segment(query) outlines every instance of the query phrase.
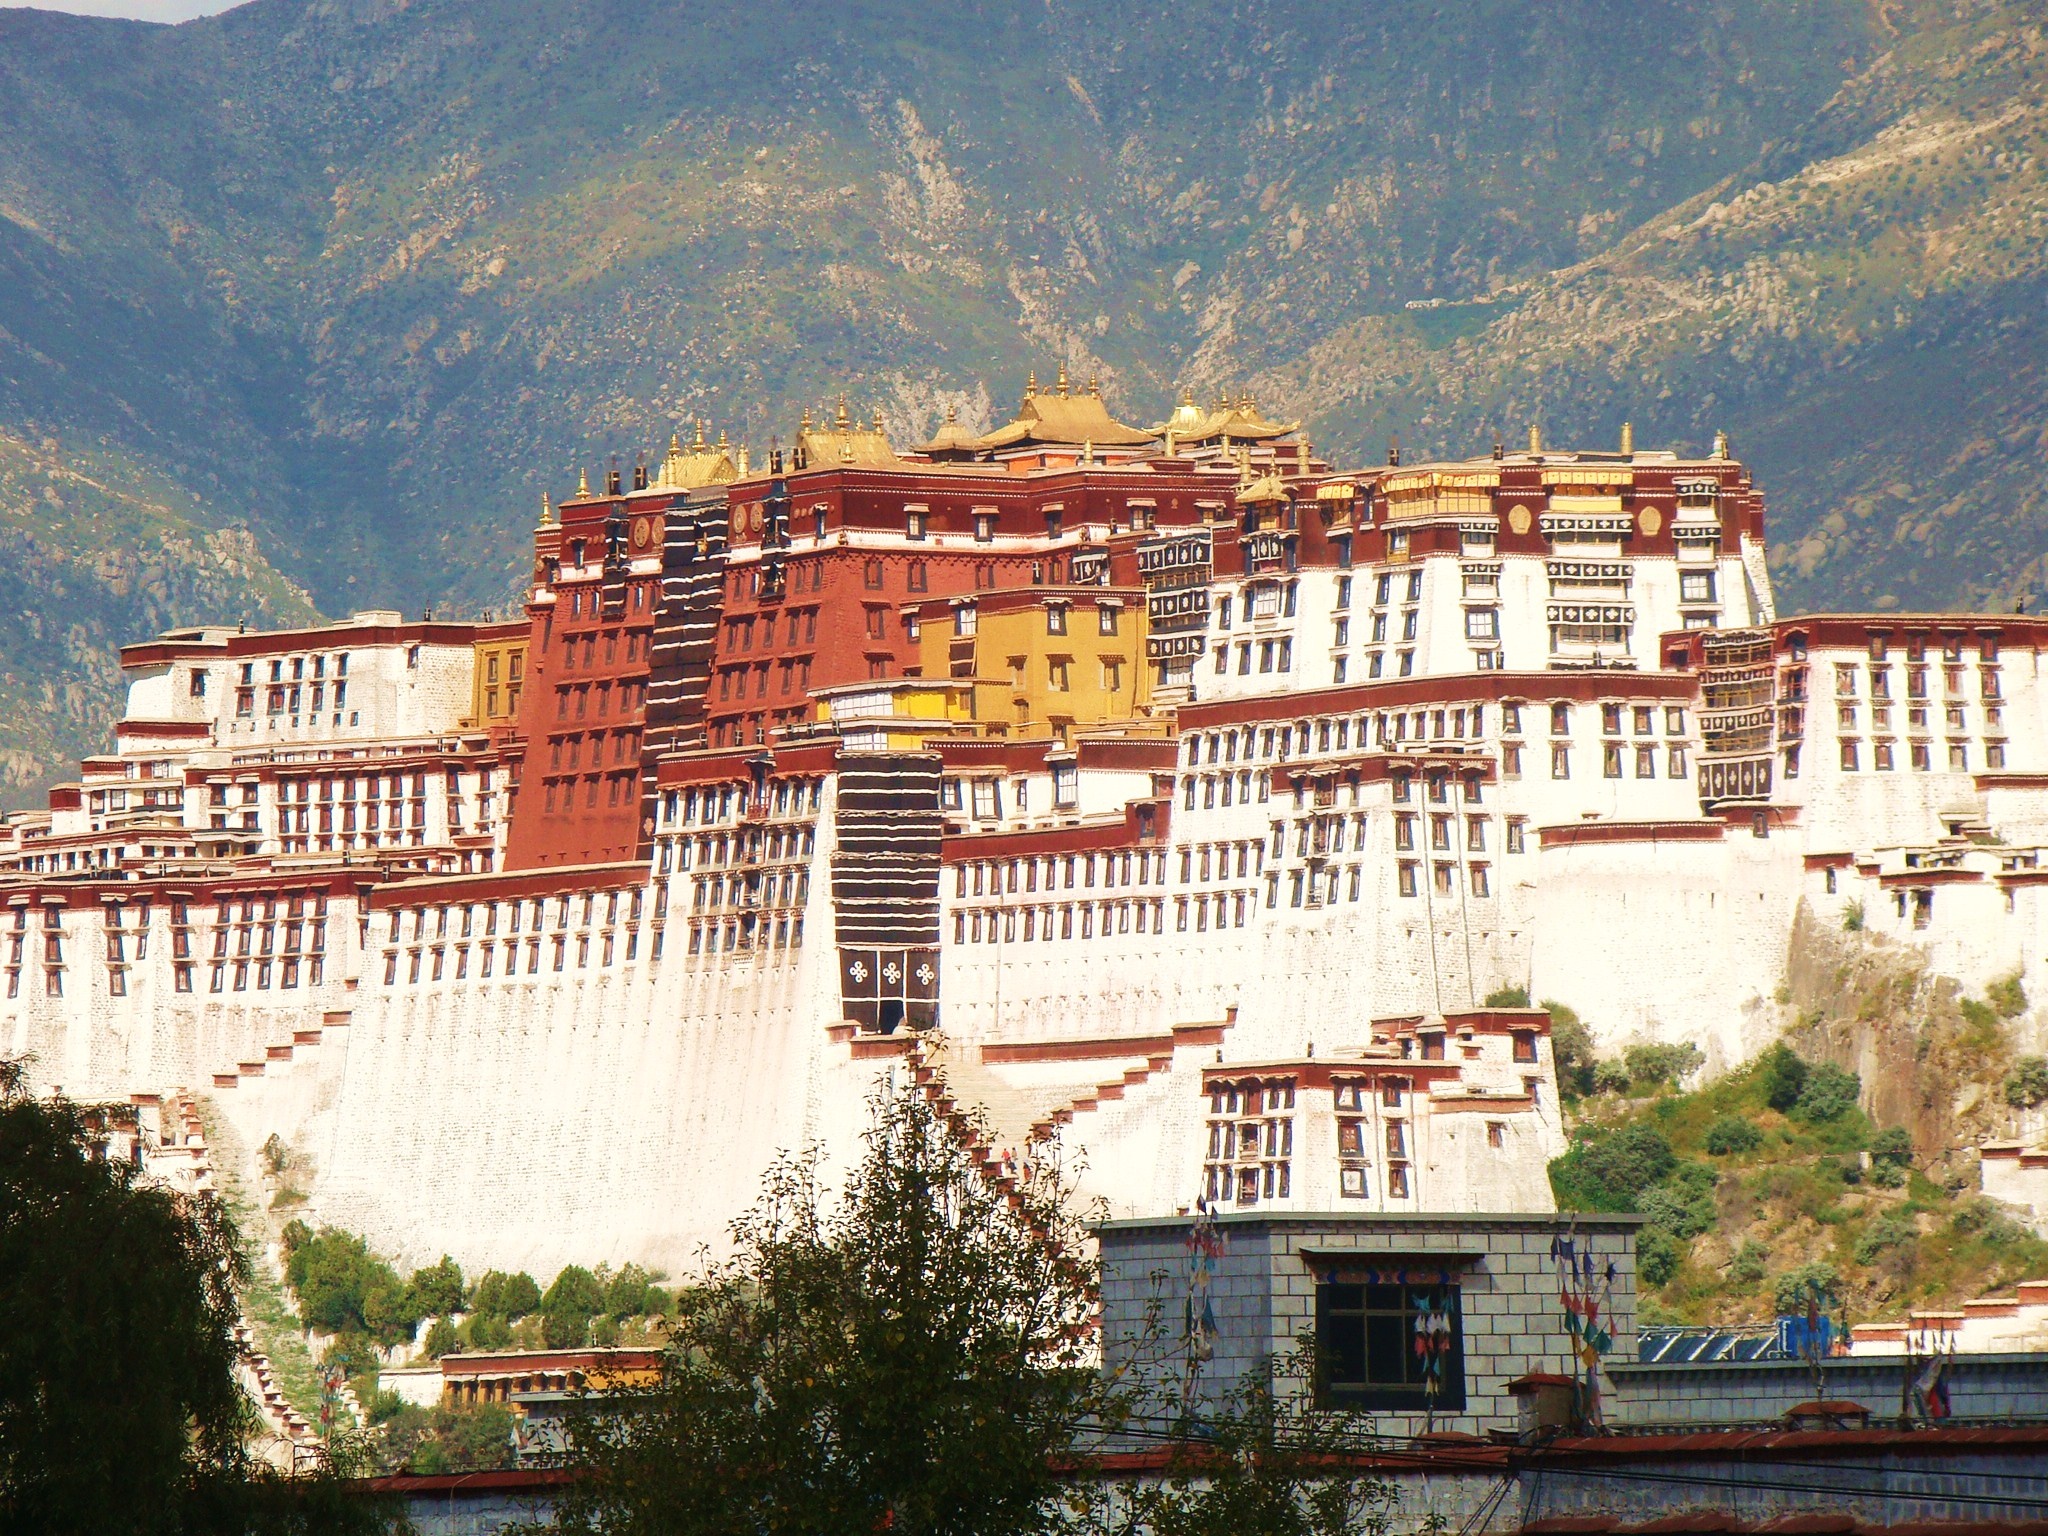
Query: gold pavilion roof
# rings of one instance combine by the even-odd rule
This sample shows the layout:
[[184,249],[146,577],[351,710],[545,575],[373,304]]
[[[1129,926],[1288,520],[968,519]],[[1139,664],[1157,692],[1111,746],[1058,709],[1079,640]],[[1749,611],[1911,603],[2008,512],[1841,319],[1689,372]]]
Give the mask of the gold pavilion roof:
[[878,414],[871,427],[864,428],[850,417],[846,401],[843,396],[838,403],[834,424],[830,427],[815,426],[807,408],[800,424],[797,444],[805,466],[814,469],[836,467],[893,467],[903,463],[889,442]]
[[1263,417],[1254,398],[1247,393],[1234,402],[1227,397],[1221,398],[1213,409],[1205,410],[1196,405],[1191,392],[1183,395],[1181,402],[1166,420],[1153,429],[1156,436],[1171,432],[1178,444],[1195,444],[1213,441],[1266,441],[1299,431],[1300,422],[1278,422]]
[[916,446],[913,451],[931,456],[962,455],[977,452],[979,440],[976,435],[958,424],[956,408],[948,406],[944,420],[930,441]]
[[1054,392],[1039,393],[1033,374],[1015,419],[977,439],[974,447],[985,452],[1030,442],[1068,446],[1140,446],[1154,441],[1159,434],[1116,421],[1110,416],[1096,386],[1091,383],[1086,392],[1072,393],[1064,365],[1060,367]]
[[649,483],[649,490],[665,491],[687,490],[735,482],[739,477],[738,469],[729,453],[723,432],[716,444],[707,444],[701,420],[696,426],[693,444],[685,451],[678,435],[672,435],[668,450]]

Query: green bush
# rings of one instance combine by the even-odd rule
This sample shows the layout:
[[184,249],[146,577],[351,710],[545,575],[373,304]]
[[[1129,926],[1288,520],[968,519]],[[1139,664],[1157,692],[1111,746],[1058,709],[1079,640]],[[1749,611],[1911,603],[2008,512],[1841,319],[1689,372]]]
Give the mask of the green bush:
[[1858,1264],[1871,1265],[1898,1249],[1909,1247],[1917,1242],[1917,1230],[1911,1220],[1901,1213],[1893,1212],[1879,1217],[1870,1223],[1856,1242],[1853,1254]]
[[2021,1058],[2005,1079],[2003,1091],[2005,1100],[2010,1106],[2018,1108],[2032,1108],[2048,1100],[2048,1060],[2038,1055],[2029,1055]]
[[1624,1063],[1632,1086],[1645,1090],[1666,1084],[1676,1087],[1703,1064],[1704,1056],[1696,1045],[1688,1042],[1677,1044],[1639,1044],[1628,1047],[1624,1054]]
[[371,1255],[361,1238],[328,1227],[308,1236],[301,1222],[299,1236],[287,1228],[286,1276],[298,1300],[301,1318],[311,1327],[335,1334],[367,1333],[388,1345],[410,1337],[420,1317],[408,1308],[407,1289],[389,1265]]
[[1813,1123],[1821,1123],[1835,1120],[1855,1106],[1860,1092],[1860,1080],[1857,1075],[1828,1063],[1820,1063],[1810,1068],[1793,1109],[1795,1116]]
[[503,1315],[479,1313],[471,1317],[458,1332],[467,1348],[481,1351],[502,1350],[512,1343],[512,1326]]
[[1845,904],[1843,912],[1843,929],[1848,932],[1859,932],[1864,929],[1866,918],[1864,903],[1860,900],[1853,900]]
[[587,1341],[591,1319],[604,1311],[604,1290],[592,1272],[580,1266],[571,1265],[561,1271],[541,1300],[544,1336],[550,1348],[580,1347]]
[[2023,987],[2021,974],[2016,972],[2011,975],[1991,983],[1986,992],[1987,1000],[2002,1019],[2016,1018],[2027,1009],[2027,1000]]
[[509,1275],[491,1270],[476,1285],[469,1310],[482,1314],[493,1314],[513,1321],[540,1308],[541,1292],[535,1280],[524,1272]]
[[450,1257],[444,1255],[437,1265],[415,1270],[409,1288],[410,1304],[417,1315],[423,1317],[462,1311],[465,1292],[461,1270]]
[[1774,1305],[1779,1315],[1799,1315],[1805,1313],[1809,1287],[1821,1293],[1823,1309],[1831,1307],[1840,1293],[1840,1276],[1834,1265],[1824,1260],[1815,1260],[1780,1275],[1774,1287]]
[[1592,1070],[1592,1087],[1595,1092],[1606,1093],[1626,1093],[1631,1086],[1631,1076],[1622,1062],[1607,1060],[1596,1062]]
[[1717,1156],[1730,1156],[1754,1150],[1762,1143],[1762,1132],[1752,1121],[1736,1115],[1724,1115],[1717,1118],[1708,1126],[1704,1138],[1705,1151]]
[[1750,1285],[1762,1280],[1767,1272],[1768,1253],[1763,1245],[1754,1239],[1748,1239],[1731,1259],[1728,1273],[1730,1281],[1738,1284]]
[[427,1357],[437,1359],[444,1355],[457,1352],[460,1346],[460,1338],[456,1325],[446,1315],[435,1318],[428,1330],[423,1347]]
[[1660,1230],[1645,1230],[1637,1244],[1637,1269],[1640,1280],[1647,1285],[1660,1287],[1666,1284],[1675,1276],[1683,1261],[1684,1249],[1677,1239]]
[[1525,1008],[1530,1006],[1529,995],[1526,987],[1504,985],[1495,989],[1484,998],[1483,1006],[1489,1008]]
[[1606,1135],[1580,1141],[1551,1165],[1552,1184],[1562,1206],[1598,1210],[1629,1210],[1637,1207],[1645,1193],[1671,1173],[1677,1161],[1667,1140],[1657,1131],[1646,1125],[1629,1125]]
[[1798,1101],[1805,1086],[1809,1070],[1807,1064],[1780,1041],[1763,1053],[1758,1062],[1758,1077],[1769,1106],[1781,1112],[1789,1112]]
[[1640,1203],[1642,1213],[1648,1218],[1648,1227],[1666,1232],[1681,1240],[1696,1237],[1712,1228],[1718,1216],[1718,1208],[1710,1195],[1695,1194],[1671,1185],[1661,1185],[1647,1190]]
[[604,1287],[603,1311],[614,1320],[660,1312],[663,1298],[652,1284],[648,1272],[636,1264],[628,1263],[606,1281]]
[[510,1464],[514,1420],[511,1411],[499,1403],[463,1408],[405,1406],[385,1426],[382,1460],[388,1470],[430,1474],[500,1469]]
[[1902,1187],[1907,1182],[1908,1172],[1906,1167],[1893,1162],[1873,1162],[1869,1175],[1871,1184],[1884,1189],[1896,1189]]
[[388,1390],[375,1391],[364,1405],[366,1415],[371,1425],[384,1423],[402,1412],[407,1405],[397,1392]]
[[1914,1149],[1910,1134],[1902,1127],[1893,1126],[1881,1130],[1873,1139],[1869,1148],[1873,1164],[1890,1163],[1903,1167],[1912,1164]]
[[1577,1098],[1594,1091],[1594,1046],[1590,1033],[1572,1008],[1553,1000],[1546,1000],[1540,1005],[1550,1016],[1552,1047],[1562,1093]]

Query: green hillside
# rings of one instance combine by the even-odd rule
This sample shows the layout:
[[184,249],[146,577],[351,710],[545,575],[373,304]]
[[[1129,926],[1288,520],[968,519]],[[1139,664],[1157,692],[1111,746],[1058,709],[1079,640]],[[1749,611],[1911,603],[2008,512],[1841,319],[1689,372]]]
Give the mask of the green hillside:
[[1554,440],[1611,438],[1626,416],[1644,442],[1730,431],[1770,488],[1788,602],[1930,604],[2015,595],[2037,573],[2042,485],[2042,26],[2021,3],[1870,6],[1850,0],[1591,1],[1533,10],[1493,0],[1184,5],[653,5],[641,0],[261,0],[177,29],[0,10],[0,525],[17,551],[0,625],[0,795],[18,802],[67,755],[98,742],[115,700],[103,646],[177,618],[269,618],[376,604],[477,610],[509,603],[539,495],[700,415],[758,445],[840,391],[908,436],[954,404],[970,422],[1005,408],[1028,366],[1100,374],[1114,405],[1149,420],[1177,387],[1251,386],[1340,454],[1378,454],[1389,431],[1417,449],[1471,450],[1540,416]]

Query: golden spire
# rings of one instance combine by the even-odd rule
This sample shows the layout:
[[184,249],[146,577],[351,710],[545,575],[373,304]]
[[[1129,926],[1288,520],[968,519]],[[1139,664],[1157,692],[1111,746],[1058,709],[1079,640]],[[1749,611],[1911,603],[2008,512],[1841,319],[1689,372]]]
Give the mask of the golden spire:
[[706,441],[703,422],[700,418],[695,420],[693,447],[695,451],[703,451],[706,446]]
[[813,430],[813,422],[810,409],[807,404],[803,411],[800,423],[800,431],[809,432]]
[[1064,399],[1069,393],[1069,382],[1066,366],[1063,360],[1058,364],[1056,383],[1057,394]]
[[556,519],[549,494],[544,489],[543,498],[543,507],[539,526],[545,528],[554,526]]
[[1184,388],[1180,403],[1182,406],[1191,408],[1195,406],[1195,401],[1192,389]]
[[1623,456],[1632,456],[1634,452],[1632,421],[1624,421],[1621,428],[1620,451]]
[[1170,428],[1164,433],[1164,443],[1165,455],[1170,458],[1175,457],[1177,449],[1175,431]]
[[1533,422],[1529,427],[1528,440],[1528,452],[1533,455],[1540,454],[1542,450],[1540,427]]
[[721,428],[718,435],[717,442],[717,446],[721,451],[725,451],[728,447],[728,442],[726,430]]
[[957,420],[956,406],[949,405],[946,410],[945,421],[949,424],[955,424]]
[[1025,387],[1024,396],[1027,401],[1037,394],[1037,382],[1034,368],[1027,373],[1027,382]]
[[1248,414],[1253,413],[1254,403],[1252,395],[1247,391],[1239,399],[1239,409]]
[[838,431],[843,432],[848,430],[850,422],[846,396],[842,393],[837,400],[836,427]]
[[737,475],[741,478],[747,477],[751,473],[750,462],[750,453],[747,445],[743,442],[737,449],[736,467]]
[[1093,398],[1100,398],[1100,389],[1098,377],[1091,375],[1088,381],[1088,394]]
[[668,451],[671,456],[681,455],[681,447],[679,434],[672,432],[670,446]]
[[873,423],[873,431],[879,435],[884,431],[883,414],[878,406],[874,412]]
[[579,476],[577,494],[578,499],[588,497],[590,493],[587,478],[587,471],[579,467]]
[[1231,408],[1231,402],[1226,390],[1219,395],[1215,408],[1218,413],[1227,413]]
[[1084,465],[1093,465],[1095,461],[1094,447],[1091,439],[1084,439],[1084,445],[1082,461]]

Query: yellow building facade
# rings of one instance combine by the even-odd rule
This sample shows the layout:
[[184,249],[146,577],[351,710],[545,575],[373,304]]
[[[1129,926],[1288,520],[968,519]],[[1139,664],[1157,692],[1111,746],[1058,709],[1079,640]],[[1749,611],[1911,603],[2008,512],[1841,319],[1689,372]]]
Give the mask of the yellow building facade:
[[516,724],[523,687],[528,642],[523,632],[518,637],[479,641],[475,647],[470,722],[477,727],[508,726]]
[[1146,605],[1143,589],[1088,586],[1013,588],[918,604],[912,611],[917,624],[921,678],[972,686],[970,715],[989,733],[1022,740],[1048,739],[1067,744],[1075,731],[1139,719],[1150,704],[1150,680],[1145,658]]

